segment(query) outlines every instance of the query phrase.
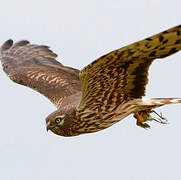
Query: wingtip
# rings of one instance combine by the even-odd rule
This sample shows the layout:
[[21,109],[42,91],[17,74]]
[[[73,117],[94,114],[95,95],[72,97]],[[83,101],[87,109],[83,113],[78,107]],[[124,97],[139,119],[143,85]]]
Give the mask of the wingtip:
[[23,40],[16,42],[14,46],[24,46],[30,43],[28,40]]
[[12,39],[8,39],[10,40],[5,41],[3,45],[1,47],[1,52],[2,54],[4,50],[5,51],[9,49],[13,44],[13,40]]

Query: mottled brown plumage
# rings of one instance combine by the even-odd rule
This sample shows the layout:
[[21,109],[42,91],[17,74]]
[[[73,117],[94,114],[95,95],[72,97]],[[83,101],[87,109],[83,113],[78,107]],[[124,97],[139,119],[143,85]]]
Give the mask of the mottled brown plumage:
[[[12,40],[8,40],[2,45],[0,58],[4,70],[12,81],[29,87],[45,95],[51,102],[57,106],[57,110],[49,115],[46,119],[47,127],[57,135],[66,136],[73,136],[81,134],[95,132],[106,128],[114,124],[132,113],[137,120],[137,125],[148,129],[149,125],[145,121],[155,120],[164,123],[164,118],[151,109],[167,104],[176,103],[181,103],[181,99],[167,98],[141,99],[145,94],[145,87],[148,81],[148,71],[149,67],[154,60],[158,58],[163,58],[175,53],[181,49],[181,25],[168,30],[146,39],[132,44],[104,55],[86,67],[81,71],[70,67],[64,66],[56,60],[57,55],[50,50],[48,46],[31,44],[27,41],[21,41],[14,44]],[[155,119],[151,117],[150,113],[155,113],[160,119]]]

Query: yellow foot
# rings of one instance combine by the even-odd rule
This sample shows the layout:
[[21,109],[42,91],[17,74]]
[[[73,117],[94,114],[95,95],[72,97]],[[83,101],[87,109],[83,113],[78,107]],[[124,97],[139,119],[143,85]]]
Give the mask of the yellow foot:
[[146,129],[151,127],[146,123],[143,122],[150,120],[150,115],[146,112],[148,111],[138,111],[140,112],[135,112],[134,116],[137,120],[136,125],[140,126],[141,127]]
[[140,122],[137,121],[136,125],[141,127],[145,129],[151,128],[149,127],[151,126],[146,123]]
[[[168,121],[163,117],[161,113],[159,115],[156,111],[152,110],[148,110],[150,109],[146,110],[145,110],[137,112],[134,113],[134,117],[137,119],[137,123],[136,124],[141,127],[144,128],[150,128],[150,126],[144,122],[149,121],[155,121],[162,124],[168,124]],[[151,117],[150,113],[155,113],[153,114],[157,115],[158,118],[154,119],[156,118]]]

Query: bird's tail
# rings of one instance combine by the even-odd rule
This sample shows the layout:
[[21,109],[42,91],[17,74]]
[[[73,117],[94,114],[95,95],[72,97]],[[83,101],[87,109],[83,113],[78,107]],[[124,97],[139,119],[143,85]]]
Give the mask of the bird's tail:
[[153,106],[151,105],[156,106],[160,106],[168,104],[172,104],[181,103],[181,98],[154,98],[148,99],[144,98],[143,98],[141,103],[140,101],[140,105],[144,105]]
[[[164,106],[162,105],[170,104],[181,103],[181,98],[155,98],[149,99],[144,98],[137,100],[137,105],[139,106],[138,108],[139,110],[134,112],[134,116],[137,120],[137,125],[144,128],[150,128],[150,126],[146,123],[144,122],[148,121],[152,121],[153,120],[163,124],[167,124],[168,123],[166,119],[162,115],[162,113],[158,113],[155,111],[151,109],[153,109],[157,107]],[[153,112],[156,116],[157,117],[152,116]]]

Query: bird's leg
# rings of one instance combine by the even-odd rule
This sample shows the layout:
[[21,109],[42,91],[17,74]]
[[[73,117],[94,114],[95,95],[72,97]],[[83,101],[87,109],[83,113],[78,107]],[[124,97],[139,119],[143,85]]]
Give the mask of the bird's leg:
[[162,113],[158,114],[156,111],[152,110],[151,109],[150,113],[154,113],[160,118],[157,119],[153,118],[151,119],[159,123],[164,124],[168,124],[168,122],[166,118],[162,116]]
[[[166,119],[166,118],[163,117],[161,112],[159,115],[156,111],[152,110],[148,110],[150,109],[146,110],[140,111],[134,113],[134,117],[137,119],[137,123],[136,124],[141,127],[144,128],[150,128],[150,126],[146,123],[143,122],[150,121],[155,121],[162,124],[166,124],[168,123]],[[154,118],[149,114],[152,113],[153,113],[157,115],[158,117],[159,118]]]
[[[145,128],[150,128],[150,127],[147,123],[143,123],[149,119],[145,117],[145,116],[145,112],[143,111],[138,111],[140,112],[136,112],[135,111],[134,116],[137,120],[136,124],[141,127],[147,129]],[[148,114],[146,114],[146,115],[150,115]]]

